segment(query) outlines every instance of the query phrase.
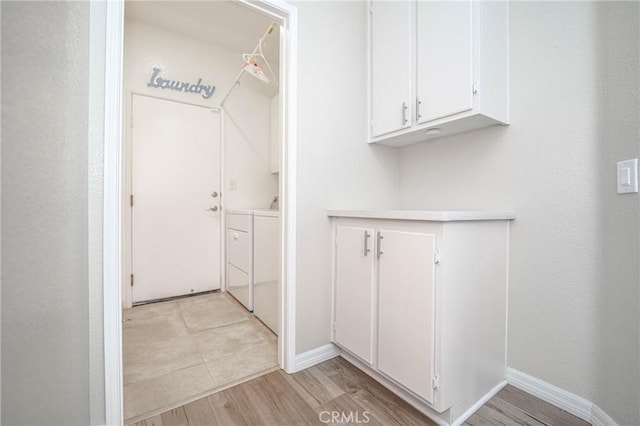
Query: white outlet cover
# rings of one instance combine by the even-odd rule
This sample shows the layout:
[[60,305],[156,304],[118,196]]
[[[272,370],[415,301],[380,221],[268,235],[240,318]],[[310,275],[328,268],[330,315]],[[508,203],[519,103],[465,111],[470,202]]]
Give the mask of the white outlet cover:
[[638,193],[638,159],[630,159],[632,160],[621,161],[617,163],[617,194],[632,193]]

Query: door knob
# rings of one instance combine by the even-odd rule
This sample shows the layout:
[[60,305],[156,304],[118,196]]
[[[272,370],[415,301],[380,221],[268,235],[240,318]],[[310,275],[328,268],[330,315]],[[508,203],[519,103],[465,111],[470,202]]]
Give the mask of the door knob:
[[215,198],[218,196],[218,192],[215,192],[215,191],[211,193],[211,195],[214,199]]
[[206,209],[204,210],[215,212],[218,210],[218,206],[212,206]]

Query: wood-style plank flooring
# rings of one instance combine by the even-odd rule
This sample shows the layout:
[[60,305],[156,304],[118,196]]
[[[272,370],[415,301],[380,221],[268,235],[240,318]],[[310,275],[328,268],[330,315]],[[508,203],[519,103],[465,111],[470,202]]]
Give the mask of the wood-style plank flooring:
[[[292,375],[279,371],[273,372],[191,403],[139,422],[134,426],[171,426],[186,425],[190,426],[275,425],[333,425],[356,424],[381,425],[435,425],[432,421],[340,357]],[[469,426],[508,425],[589,425],[583,421],[551,405],[508,385],[486,404],[465,423]]]

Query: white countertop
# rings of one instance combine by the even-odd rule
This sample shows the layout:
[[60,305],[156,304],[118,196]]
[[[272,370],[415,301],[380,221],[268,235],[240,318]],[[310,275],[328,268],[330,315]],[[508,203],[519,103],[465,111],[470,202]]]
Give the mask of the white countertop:
[[227,212],[225,213],[238,214],[253,215],[269,217],[279,217],[280,215],[278,210],[261,209],[230,209],[225,211]]
[[411,210],[328,210],[327,215],[331,217],[347,217],[360,218],[383,219],[408,220],[421,221],[440,221],[444,222],[455,221],[499,220],[511,220],[515,219],[515,213],[512,211],[433,211]]

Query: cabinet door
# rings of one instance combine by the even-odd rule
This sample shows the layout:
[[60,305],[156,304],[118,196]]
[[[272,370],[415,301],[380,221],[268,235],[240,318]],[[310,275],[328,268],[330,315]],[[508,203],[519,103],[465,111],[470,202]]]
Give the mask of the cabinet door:
[[412,3],[408,1],[393,2],[385,1],[373,1],[371,5],[371,37],[372,133],[374,137],[410,126],[412,114],[411,95],[412,63],[412,27],[411,23],[412,9]]
[[434,266],[435,238],[433,234],[394,231],[381,229],[380,234],[379,286],[378,337],[378,369],[429,402],[433,403],[432,378],[434,374],[434,337],[435,315],[434,292],[435,270]]
[[416,119],[420,123],[443,117],[471,109],[473,100],[473,74],[472,1],[447,2],[443,1],[418,1],[417,6],[417,115]]
[[341,346],[371,365],[373,361],[373,352],[372,348],[373,336],[374,257],[373,244],[374,229],[346,226],[336,226],[336,274],[334,316],[334,341]]

